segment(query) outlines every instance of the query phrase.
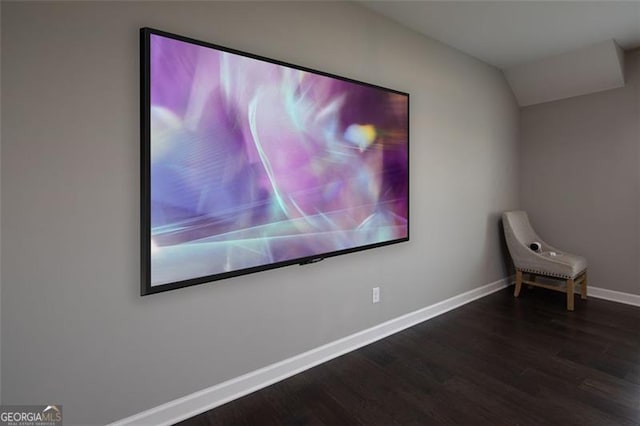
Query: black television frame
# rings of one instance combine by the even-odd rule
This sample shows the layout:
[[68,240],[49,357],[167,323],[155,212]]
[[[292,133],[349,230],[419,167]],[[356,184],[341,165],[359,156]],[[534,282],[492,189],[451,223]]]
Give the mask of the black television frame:
[[[141,296],[149,295],[238,276],[274,269],[297,264],[302,265],[314,263],[330,257],[406,242],[410,240],[410,94],[385,87],[274,59],[171,33],[143,26],[140,30],[140,160],[141,177],[140,181],[141,201],[140,233],[141,259]],[[407,163],[406,167],[407,209],[407,233],[406,237],[309,256],[221,273],[153,286],[151,284],[151,191],[150,158],[151,139],[150,130],[150,97],[151,93],[150,62],[150,43],[151,35],[157,35],[262,61],[356,84],[382,90],[407,97]]]

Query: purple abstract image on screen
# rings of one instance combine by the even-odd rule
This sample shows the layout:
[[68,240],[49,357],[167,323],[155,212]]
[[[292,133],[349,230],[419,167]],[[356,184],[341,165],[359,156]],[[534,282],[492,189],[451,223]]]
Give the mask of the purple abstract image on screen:
[[152,34],[150,44],[151,286],[159,285],[408,238],[408,96],[371,86],[350,82]]

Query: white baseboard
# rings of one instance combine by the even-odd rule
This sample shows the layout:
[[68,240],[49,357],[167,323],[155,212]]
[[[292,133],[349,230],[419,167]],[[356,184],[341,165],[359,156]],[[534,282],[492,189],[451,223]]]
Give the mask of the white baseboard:
[[591,297],[612,301],[616,302],[640,307],[640,295],[633,294],[616,291],[597,287],[594,287],[589,285],[587,289],[587,295]]
[[511,281],[512,277],[508,277],[450,298],[435,304],[404,315],[319,347],[232,379],[112,423],[112,426],[139,425],[170,425],[186,419],[219,406],[330,360],[451,310],[505,288]]

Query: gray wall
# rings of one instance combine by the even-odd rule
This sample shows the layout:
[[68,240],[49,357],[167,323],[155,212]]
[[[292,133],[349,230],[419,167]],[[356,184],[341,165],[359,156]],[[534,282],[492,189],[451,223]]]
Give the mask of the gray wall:
[[[1,323],[2,316],[1,303],[2,284],[1,259],[2,258],[1,251],[1,242],[0,245],[0,404],[2,400],[2,372],[1,365],[2,355],[1,330],[2,330]],[[2,115],[1,111],[2,98],[0,93],[0,166],[1,164],[1,151],[2,153],[1,145],[2,147],[1,136],[2,132],[1,129]],[[0,225],[1,223],[1,217],[2,213],[1,202],[1,187],[2,189],[1,180],[1,172],[0,174]],[[2,64],[2,56],[0,53],[0,82],[2,78],[1,76]],[[2,8],[0,5],[0,26],[2,21]],[[0,243],[2,240],[1,233],[1,225],[0,228]],[[1,38],[1,30],[0,33],[0,46],[2,45]]]
[[522,108],[520,119],[521,205],[529,212],[532,223],[542,237],[558,247],[584,255],[588,259],[590,285],[640,295],[640,49],[626,54],[626,84],[623,88]]
[[[499,212],[518,206],[517,145],[518,110],[501,72],[443,45],[423,37],[354,4],[335,2],[305,3],[164,3],[60,3],[2,2],[2,284],[2,371],[5,403],[62,403],[68,424],[116,420],[204,388],[507,276],[500,241]],[[150,26],[405,91],[411,92],[411,242],[339,257],[302,268],[294,266],[141,298],[139,293],[139,98],[138,27]],[[371,305],[371,287],[382,287],[382,303]]]

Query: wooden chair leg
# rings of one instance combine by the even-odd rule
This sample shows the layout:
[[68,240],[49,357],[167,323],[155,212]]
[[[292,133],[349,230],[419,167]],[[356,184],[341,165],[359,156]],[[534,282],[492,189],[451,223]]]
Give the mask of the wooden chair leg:
[[[530,281],[535,283],[536,281],[536,277],[538,277],[534,274],[530,273],[529,276]],[[534,286],[533,285],[529,285],[526,287],[530,290],[534,288]]]
[[574,279],[568,279],[567,282],[566,295],[567,293],[567,310],[569,311],[573,311],[574,309]]
[[517,269],[516,270],[516,280],[514,293],[514,297],[518,297],[520,293],[522,284],[522,271]]
[[587,298],[587,272],[585,271],[581,286],[581,299],[586,300]]

